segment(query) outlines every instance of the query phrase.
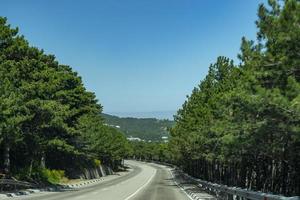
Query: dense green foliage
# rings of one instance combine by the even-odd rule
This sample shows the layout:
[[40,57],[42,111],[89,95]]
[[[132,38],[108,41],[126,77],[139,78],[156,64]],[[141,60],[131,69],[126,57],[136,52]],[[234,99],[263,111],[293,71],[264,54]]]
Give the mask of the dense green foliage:
[[62,170],[56,170],[42,169],[41,172],[41,178],[45,180],[42,181],[48,182],[53,184],[57,184],[61,182],[61,181],[65,176],[64,171]]
[[[85,167],[96,166],[101,162],[117,167],[123,157],[133,157],[137,159],[165,161],[180,165],[187,172],[194,176],[213,182],[268,192],[290,195],[300,195],[300,0],[287,0],[280,2],[269,0],[269,6],[259,5],[257,25],[258,29],[257,41],[249,41],[243,37],[239,57],[240,61],[238,65],[228,58],[220,57],[211,65],[207,76],[192,92],[175,117],[175,126],[172,121],[151,119],[120,118],[107,115],[100,115],[102,108],[98,103],[93,93],[86,91],[79,76],[68,66],[60,65],[52,55],[46,55],[43,51],[29,45],[23,36],[18,35],[18,30],[7,25],[5,18],[0,18],[0,138],[1,168],[5,174],[27,179],[42,180],[46,179],[50,182],[56,182],[65,174],[70,175]],[[150,142],[127,142],[125,135],[158,142],[162,136],[168,136],[167,128],[171,128],[171,138],[169,143]],[[111,126],[119,126],[124,135]]]
[[18,29],[11,28],[7,23],[5,18],[0,17],[0,130],[1,168],[6,175],[16,176],[25,174],[27,179],[35,178],[34,172],[47,168],[65,170],[67,175],[93,164],[95,159],[101,160],[105,163],[112,164],[119,162],[127,152],[128,146],[126,138],[116,130],[106,126],[100,116],[102,108],[98,103],[93,93],[86,91],[81,79],[69,66],[59,64],[53,55],[46,55],[42,50],[30,46],[23,36],[18,35]]
[[144,140],[149,141],[147,140],[156,141],[161,141],[163,136],[164,136],[168,137],[169,135],[168,129],[172,127],[174,125],[174,121],[166,120],[160,120],[153,118],[130,118],[132,117],[125,118],[121,118],[116,116],[112,116],[107,114],[102,114],[103,118],[104,118],[106,123],[110,125],[116,126],[120,126],[120,130],[128,137],[132,136],[133,137],[138,137]]
[[188,173],[209,181],[288,195],[300,195],[300,189],[300,43],[300,2],[296,0],[287,0],[282,3],[273,0],[269,0],[269,6],[259,5],[257,25],[258,29],[257,42],[242,39],[241,52],[239,56],[241,63],[236,66],[229,58],[219,57],[216,63],[210,66],[208,74],[204,80],[193,91],[175,117],[176,126],[172,128],[170,146],[173,160],[180,164]]
[[132,152],[128,155],[132,158],[138,160],[154,161],[167,162],[171,162],[170,158],[171,158],[170,152],[169,150],[168,143],[160,142],[146,142],[140,141],[142,142],[134,141],[130,142],[130,143],[132,147]]

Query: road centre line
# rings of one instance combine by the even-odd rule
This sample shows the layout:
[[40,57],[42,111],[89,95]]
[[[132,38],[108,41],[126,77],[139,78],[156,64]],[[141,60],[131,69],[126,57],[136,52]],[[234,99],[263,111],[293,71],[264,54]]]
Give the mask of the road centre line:
[[137,190],[125,199],[123,200],[128,200],[134,196],[145,187],[149,184],[156,174],[157,170],[156,170],[154,174],[148,179],[148,181],[144,184]]

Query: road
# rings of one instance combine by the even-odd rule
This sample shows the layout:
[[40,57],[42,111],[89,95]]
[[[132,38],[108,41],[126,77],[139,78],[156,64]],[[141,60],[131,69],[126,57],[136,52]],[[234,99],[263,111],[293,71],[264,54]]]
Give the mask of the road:
[[170,172],[168,168],[164,166],[154,164],[150,164],[134,161],[126,161],[126,164],[133,168],[132,172],[122,176],[94,185],[74,191],[54,192],[50,192],[46,194],[37,194],[21,197],[16,197],[16,199],[29,200],[92,200],[190,200],[174,183]]

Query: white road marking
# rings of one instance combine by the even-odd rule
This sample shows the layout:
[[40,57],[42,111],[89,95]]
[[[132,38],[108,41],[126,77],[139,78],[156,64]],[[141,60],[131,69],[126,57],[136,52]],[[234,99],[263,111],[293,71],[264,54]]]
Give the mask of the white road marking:
[[96,191],[91,193],[94,195],[96,195],[100,193],[100,191]]
[[156,174],[156,170],[155,173],[151,176],[149,180],[137,190],[125,199],[123,200],[128,200],[134,196],[145,187],[149,184]]
[[74,197],[74,199],[80,199],[84,197],[84,195],[81,195]]
[[173,174],[170,168],[169,171],[173,180],[173,181],[177,186],[178,187],[179,187],[181,191],[183,191],[190,200],[195,200],[183,189],[185,188],[183,188],[177,183]]

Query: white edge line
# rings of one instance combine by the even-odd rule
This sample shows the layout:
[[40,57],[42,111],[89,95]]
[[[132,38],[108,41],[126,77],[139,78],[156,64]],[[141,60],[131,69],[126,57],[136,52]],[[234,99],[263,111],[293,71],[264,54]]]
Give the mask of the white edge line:
[[125,199],[123,200],[128,200],[134,196],[145,187],[149,184],[156,174],[157,171],[155,171],[155,173],[150,177],[148,181],[144,184],[137,190]]
[[187,197],[191,200],[194,200],[181,186],[177,183],[173,174],[170,168],[169,171],[173,180],[173,182],[178,186],[176,187],[180,188],[180,190],[184,192]]

